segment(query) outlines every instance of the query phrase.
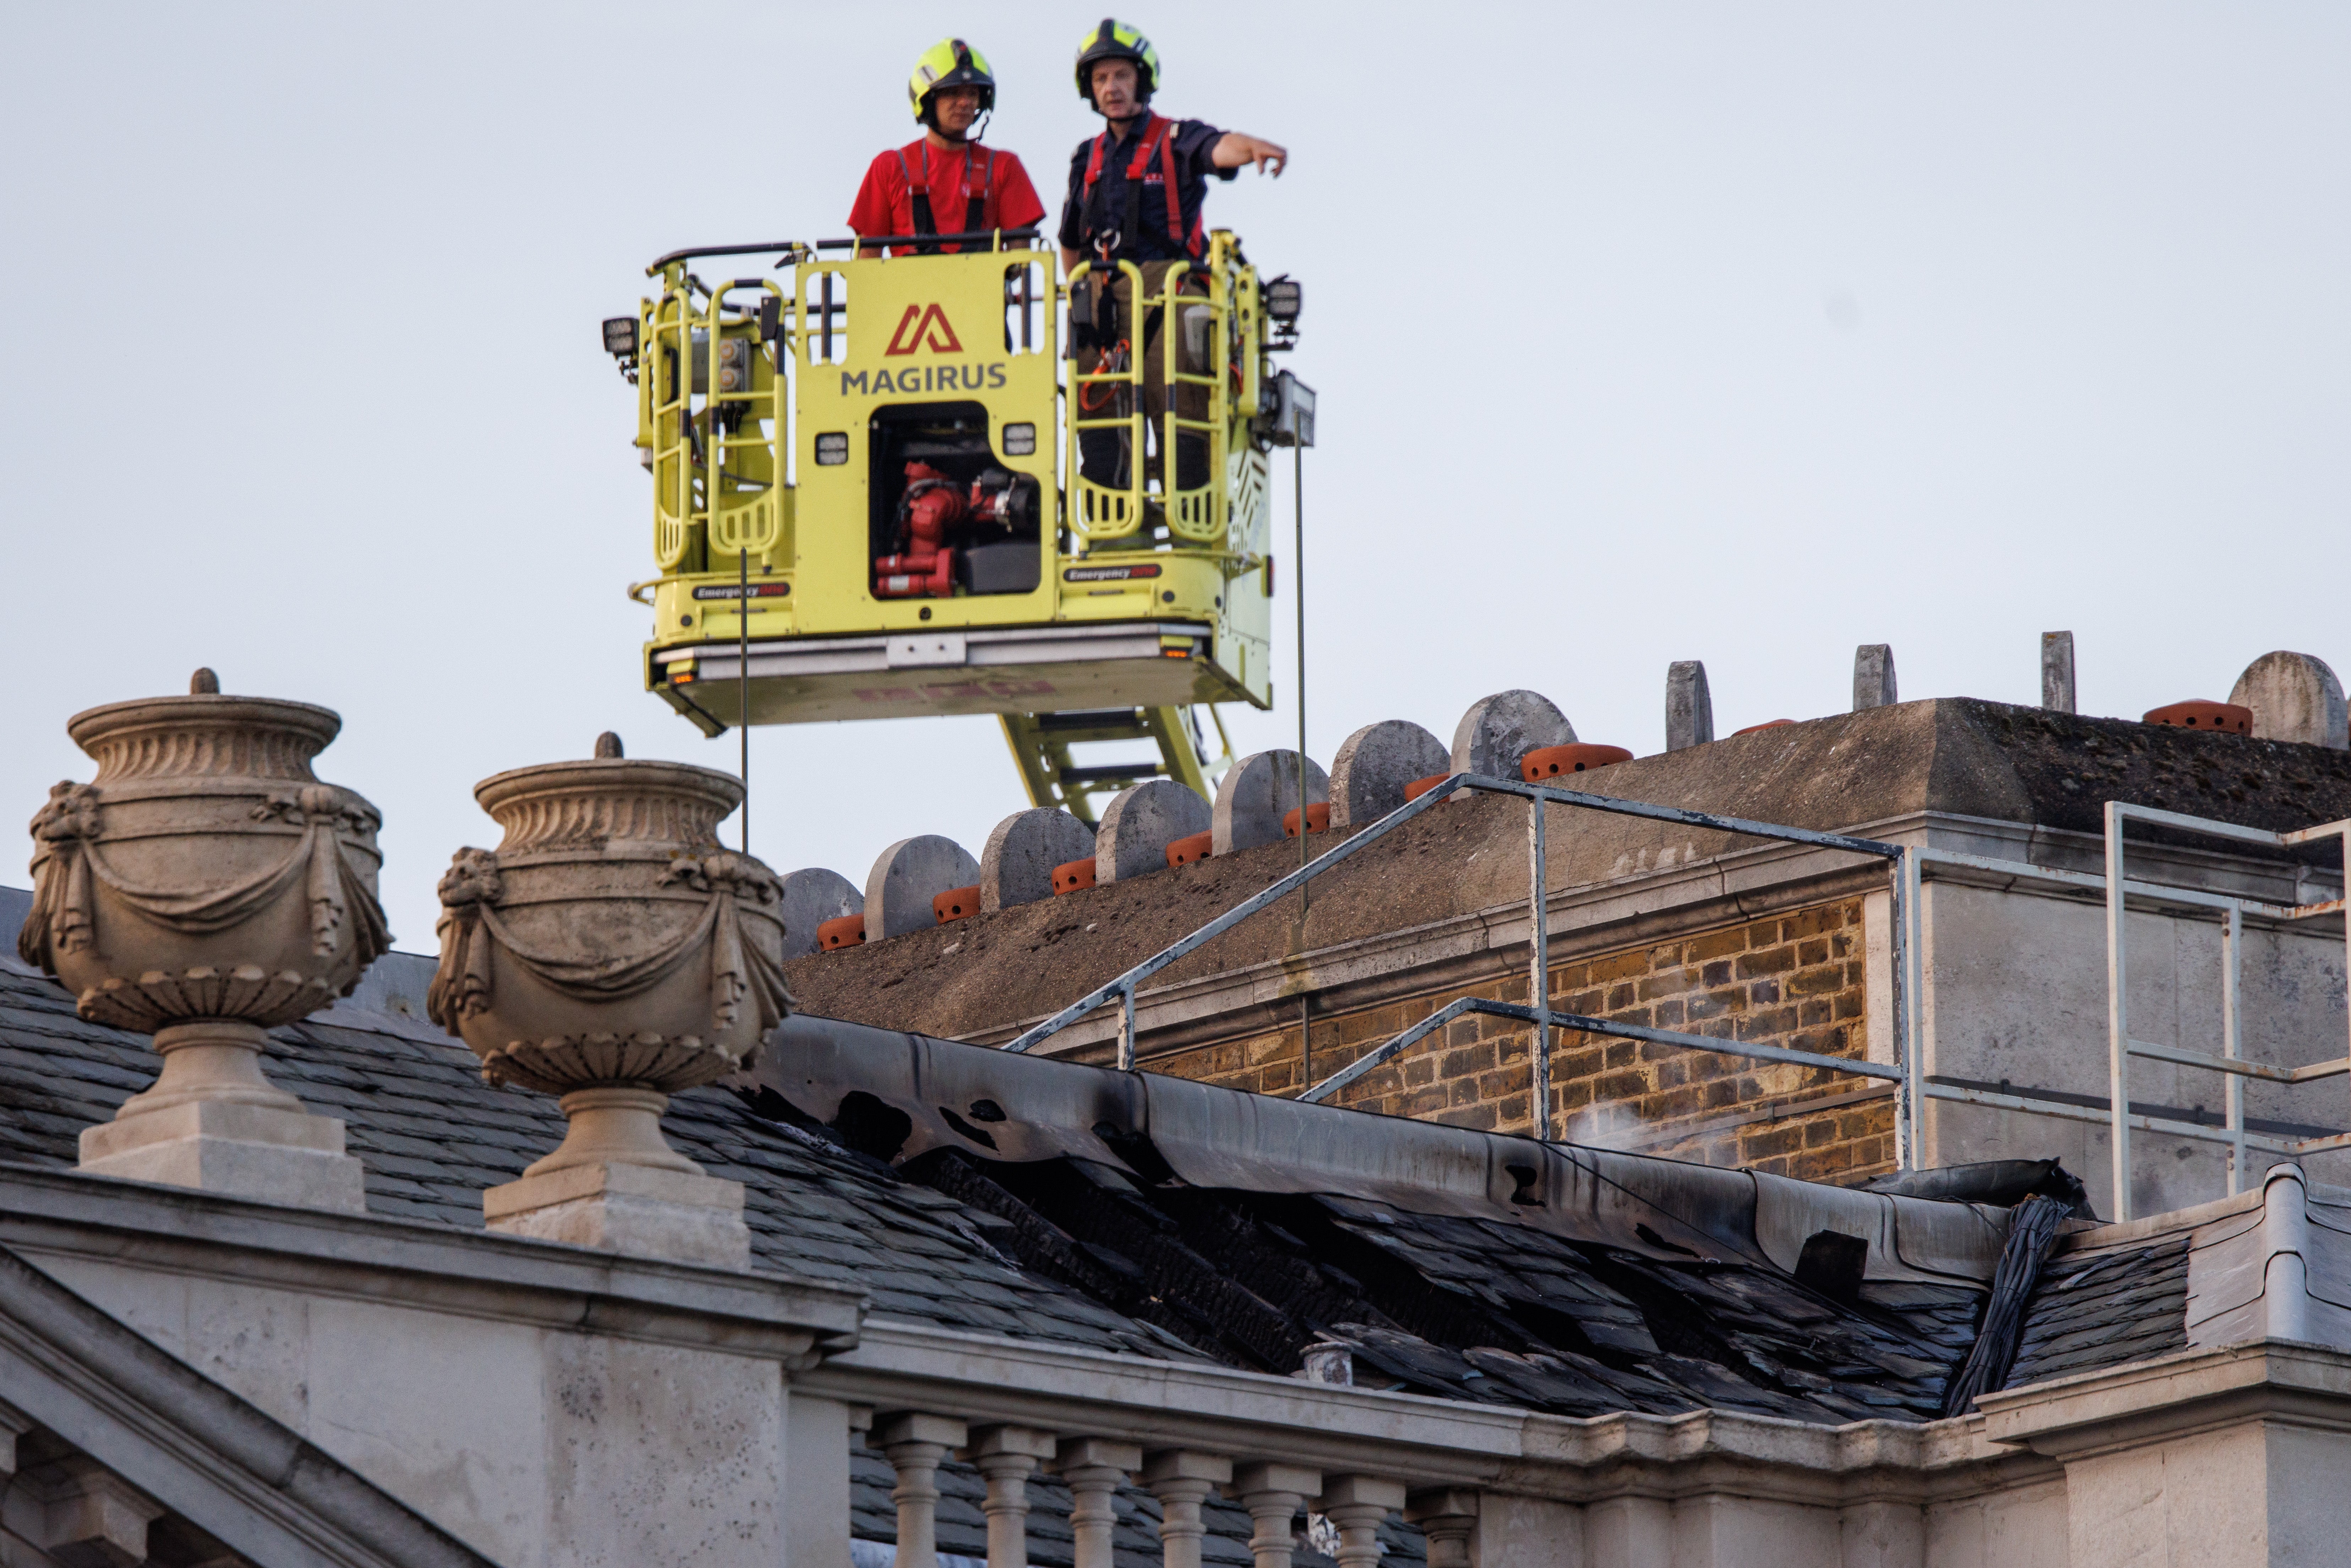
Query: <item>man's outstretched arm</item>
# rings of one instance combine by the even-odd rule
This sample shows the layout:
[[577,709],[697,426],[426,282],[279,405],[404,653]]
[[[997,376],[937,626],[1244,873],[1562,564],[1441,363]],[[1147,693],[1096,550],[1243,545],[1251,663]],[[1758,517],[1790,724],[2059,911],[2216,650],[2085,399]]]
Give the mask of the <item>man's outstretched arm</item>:
[[1211,162],[1218,169],[1237,169],[1246,164],[1255,164],[1261,172],[1270,172],[1278,178],[1286,167],[1289,155],[1285,148],[1261,138],[1237,131],[1226,131],[1212,148]]

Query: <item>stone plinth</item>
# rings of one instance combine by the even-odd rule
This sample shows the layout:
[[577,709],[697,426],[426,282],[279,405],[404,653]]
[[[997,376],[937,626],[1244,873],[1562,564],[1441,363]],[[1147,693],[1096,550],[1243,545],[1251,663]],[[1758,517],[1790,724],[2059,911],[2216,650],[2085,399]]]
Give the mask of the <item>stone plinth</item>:
[[361,1162],[345,1154],[345,1128],[340,1119],[308,1113],[298,1098],[268,1083],[257,1067],[263,1034],[259,1028],[230,1019],[167,1027],[155,1037],[166,1066],[155,1087],[126,1103],[113,1121],[85,1128],[79,1135],[79,1169],[99,1176],[192,1187],[250,1199],[355,1213],[366,1211]]
[[601,1162],[541,1172],[485,1191],[484,1208],[487,1228],[493,1231],[628,1254],[737,1270],[749,1267],[749,1235],[742,1215],[745,1189],[742,1184],[691,1172],[613,1162]]

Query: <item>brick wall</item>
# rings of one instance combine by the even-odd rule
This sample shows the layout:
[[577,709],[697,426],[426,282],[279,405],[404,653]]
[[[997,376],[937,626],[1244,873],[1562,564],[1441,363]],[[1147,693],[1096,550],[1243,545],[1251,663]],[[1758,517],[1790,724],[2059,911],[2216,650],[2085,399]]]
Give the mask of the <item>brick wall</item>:
[[[1817,1070],[1562,1030],[1553,1049],[1553,1126],[1570,1140],[1814,1179],[1855,1180],[1893,1169],[1891,1093],[1873,1081]],[[1867,1055],[1862,902],[1855,898],[1554,966],[1552,1002],[1563,1010],[1619,1021],[1834,1055]],[[1350,1086],[1341,1104],[1504,1133],[1531,1131],[1531,1029],[1509,1019],[1461,1019]],[[1153,1057],[1152,1069],[1259,1092],[1292,1094],[1305,1084],[1299,1029],[1287,1030]],[[1450,990],[1314,1019],[1311,1073],[1319,1081],[1464,993],[1525,1004],[1524,972],[1468,991]]]

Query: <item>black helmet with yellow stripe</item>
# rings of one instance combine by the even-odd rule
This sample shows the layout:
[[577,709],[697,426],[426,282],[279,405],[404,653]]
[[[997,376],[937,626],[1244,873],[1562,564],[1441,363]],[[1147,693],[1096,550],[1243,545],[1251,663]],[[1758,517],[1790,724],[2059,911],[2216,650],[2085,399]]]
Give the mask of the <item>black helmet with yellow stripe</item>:
[[1160,61],[1151,42],[1136,29],[1107,16],[1085,35],[1076,59],[1075,68],[1077,89],[1089,104],[1092,104],[1092,70],[1096,64],[1110,59],[1127,59],[1134,64],[1138,76],[1137,99],[1147,104],[1160,82]]

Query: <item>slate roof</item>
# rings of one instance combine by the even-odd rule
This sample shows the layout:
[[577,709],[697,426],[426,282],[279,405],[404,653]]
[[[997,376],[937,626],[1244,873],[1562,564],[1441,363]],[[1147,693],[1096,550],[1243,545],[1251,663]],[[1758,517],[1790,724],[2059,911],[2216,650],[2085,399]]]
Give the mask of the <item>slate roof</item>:
[[1870,1418],[1922,1421],[1938,1417],[1946,1377],[1966,1360],[1984,1296],[1968,1286],[1869,1281],[1852,1301],[1832,1299],[1764,1262],[1661,1260],[1631,1249],[1573,1241],[1505,1217],[1435,1216],[1349,1197],[1136,1186],[1082,1160],[986,1161],[938,1149],[907,1161],[905,1171],[1011,1223],[997,1241],[1032,1268],[1064,1280],[1240,1367],[1294,1374],[1321,1346],[1345,1345],[1359,1385],[1583,1416],[1626,1410],[1668,1415],[1710,1407],[1827,1424]]
[[[1761,1261],[1681,1260],[1561,1237],[1499,1216],[1434,1215],[1355,1197],[1145,1186],[1084,1160],[984,1161],[938,1149],[893,1168],[762,1089],[753,1100],[715,1086],[676,1097],[665,1125],[674,1144],[710,1171],[745,1183],[756,1266],[852,1283],[869,1291],[877,1314],[1103,1350],[1294,1374],[1317,1347],[1346,1346],[1359,1384],[1579,1416],[1720,1408],[1818,1422],[1935,1419],[1945,1380],[1971,1345],[1983,1295],[1961,1285],[1868,1281],[1836,1300]],[[469,1051],[422,1021],[343,1005],[272,1035],[266,1070],[314,1108],[344,1119],[375,1213],[478,1228],[482,1188],[508,1179],[559,1141],[564,1124],[551,1098],[484,1085]],[[156,1061],[145,1039],[79,1020],[63,989],[9,957],[0,957],[0,1158],[69,1166],[79,1132],[153,1081]],[[2053,1261],[2030,1312],[2011,1385],[2161,1354],[2184,1343],[2185,1248],[2167,1242],[2126,1255]]]
[[2026,1314],[2018,1356],[2005,1385],[2011,1388],[2147,1359],[2187,1349],[2186,1319],[2191,1235],[2182,1232],[2147,1244],[2052,1259],[2046,1265]]
[[1451,1280],[1520,1317],[1558,1312],[1571,1318],[1595,1351],[1617,1351],[1616,1364],[1567,1353],[1475,1347],[1437,1354],[1372,1330],[1349,1327],[1333,1335],[1357,1343],[1359,1357],[1421,1391],[1584,1416],[1622,1409],[1725,1408],[1811,1421],[1931,1418],[1938,1413],[1944,1383],[1971,1346],[1983,1296],[1963,1287],[1877,1281],[1863,1283],[1854,1303],[1832,1301],[1773,1269],[1740,1263],[1663,1263],[1627,1250],[1581,1247],[1522,1225],[1429,1218],[1375,1204],[1323,1198],[1340,1211],[1336,1224],[1433,1277]]
[[[1162,1358],[1198,1359],[1200,1353],[1001,1258],[958,1203],[825,1139],[752,1115],[729,1091],[713,1087],[676,1095],[664,1125],[673,1144],[713,1175],[745,1183],[756,1266],[863,1287],[877,1314]],[[471,1052],[427,1024],[340,1007],[272,1034],[265,1071],[315,1111],[345,1119],[349,1150],[362,1159],[372,1213],[480,1229],[482,1188],[510,1180],[562,1140],[565,1123],[552,1097],[485,1085]],[[145,1039],[80,1020],[65,989],[9,956],[0,957],[0,1158],[57,1167],[76,1163],[78,1134],[153,1082],[158,1061]]]
[[[744,1182],[757,1266],[865,1287],[877,1314],[1168,1359],[1206,1359],[1198,1350],[1003,1258],[986,1239],[1001,1223],[822,1136],[752,1113],[732,1092],[713,1087],[675,1096],[664,1125],[672,1143],[715,1175]],[[340,1008],[272,1034],[265,1071],[316,1111],[345,1119],[348,1148],[364,1161],[371,1211],[407,1219],[479,1229],[482,1187],[508,1180],[561,1140],[565,1124],[552,1098],[486,1086],[470,1052],[433,1028],[397,1016]],[[153,1082],[158,1061],[145,1039],[80,1020],[63,988],[9,956],[0,956],[0,1158],[55,1167],[75,1164],[78,1133]],[[950,1459],[939,1471],[938,1547],[944,1552],[985,1559],[984,1479],[969,1465]],[[894,1478],[884,1457],[862,1448],[852,1451],[852,1532],[859,1540],[895,1542]],[[1064,1485],[1041,1475],[1030,1481],[1029,1562],[1037,1568],[1072,1568],[1070,1494]],[[1117,1495],[1116,1568],[1161,1568],[1157,1501],[1130,1485]],[[1204,1506],[1206,1568],[1248,1568],[1252,1521],[1239,1505],[1212,1499]],[[1394,1520],[1382,1530],[1389,1561],[1408,1568],[1425,1558],[1420,1532]],[[1336,1568],[1332,1559],[1301,1548],[1298,1568]]]

